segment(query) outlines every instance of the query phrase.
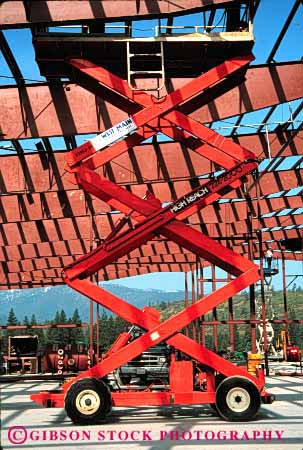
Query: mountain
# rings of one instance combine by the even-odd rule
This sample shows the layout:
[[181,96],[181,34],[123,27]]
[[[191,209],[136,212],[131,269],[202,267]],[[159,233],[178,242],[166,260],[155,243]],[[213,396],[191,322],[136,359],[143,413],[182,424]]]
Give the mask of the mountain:
[[[58,286],[56,287],[49,287],[42,289],[35,289],[8,291],[4,291],[0,292],[0,303],[1,307],[0,316],[0,324],[6,324],[9,310],[13,308],[18,320],[22,323],[26,314],[30,319],[32,314],[35,314],[37,321],[42,322],[53,319],[57,310],[64,309],[69,318],[77,307],[82,321],[88,321],[89,317],[89,302],[87,298],[66,286]],[[111,284],[101,285],[102,287],[117,296],[140,308],[146,305],[164,303],[176,301],[184,299],[184,291],[167,292],[159,289],[151,289],[145,290],[141,289],[129,288],[121,285]]]

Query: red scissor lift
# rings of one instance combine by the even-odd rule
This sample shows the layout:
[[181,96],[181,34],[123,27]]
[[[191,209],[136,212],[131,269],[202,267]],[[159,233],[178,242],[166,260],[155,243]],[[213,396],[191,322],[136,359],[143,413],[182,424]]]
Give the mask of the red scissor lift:
[[[263,389],[265,381],[263,371],[258,369],[256,377],[250,374],[243,368],[234,365],[180,332],[191,323],[256,281],[260,278],[258,267],[252,262],[184,223],[185,219],[244,183],[247,175],[258,167],[255,155],[234,142],[187,116],[182,111],[182,106],[202,93],[210,92],[211,87],[218,86],[229,77],[246,68],[253,58],[249,55],[232,58],[209,70],[163,98],[159,99],[143,91],[134,90],[127,82],[105,69],[83,59],[71,59],[67,62],[83,75],[90,78],[119,98],[130,117],[114,128],[71,151],[67,156],[67,165],[72,181],[86,191],[137,222],[132,228],[124,228],[128,220],[122,221],[102,244],[64,269],[65,281],[67,285],[145,331],[141,336],[131,341],[130,332],[122,332],[102,361],[62,386],[60,391],[41,392],[30,397],[47,407],[65,407],[68,415],[75,423],[84,424],[98,423],[108,415],[113,406],[212,404],[226,421],[246,421],[255,416],[261,403],[272,403],[272,396]],[[159,235],[176,243],[231,274],[233,279],[221,288],[200,299],[177,314],[161,322],[159,312],[152,307],[145,307],[141,310],[103,289],[89,280],[91,275]],[[143,199],[96,173],[96,169],[159,132],[184,143],[190,148],[223,168],[223,173],[208,180],[181,198],[165,207],[149,191]],[[107,375],[147,350],[163,341],[179,352],[171,352],[169,372],[169,385],[160,390],[154,391],[152,386],[143,392],[133,389],[111,392],[106,382]],[[122,129],[125,137],[106,146],[108,136]]]

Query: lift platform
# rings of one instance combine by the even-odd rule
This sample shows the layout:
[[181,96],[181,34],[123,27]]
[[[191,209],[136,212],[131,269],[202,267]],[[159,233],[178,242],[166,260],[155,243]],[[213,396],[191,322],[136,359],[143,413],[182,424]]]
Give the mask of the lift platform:
[[[187,218],[244,183],[247,175],[257,168],[258,162],[253,153],[186,115],[186,105],[202,94],[212,98],[211,89],[217,87],[236,74],[246,69],[253,57],[249,54],[230,58],[196,77],[180,88],[161,98],[136,90],[126,81],[107,69],[83,58],[69,58],[65,61],[75,71],[97,83],[106,92],[114,93],[128,115],[123,121],[68,153],[66,159],[72,182],[125,215],[126,219],[97,247],[64,269],[65,281],[67,285],[146,332],[132,341],[128,332],[121,334],[103,360],[64,385],[59,392],[41,392],[30,397],[37,402],[49,407],[65,407],[68,415],[76,424],[91,424],[105,420],[112,406],[212,404],[223,419],[233,421],[248,421],[257,414],[261,402],[272,403],[273,397],[264,390],[265,381],[263,371],[257,370],[256,376],[224,359],[192,339],[182,334],[182,330],[195,320],[260,279],[259,268],[252,262],[184,223]],[[103,289],[89,279],[93,274],[159,235],[164,236],[232,275],[232,280],[216,291],[200,299],[177,314],[161,322],[159,311],[147,306],[141,310]],[[165,207],[148,190],[144,200],[100,175],[96,170],[106,163],[159,132],[182,142],[187,146],[224,169],[222,174],[206,181],[202,179],[200,185],[187,194]],[[172,349],[169,372],[169,384],[160,390],[150,386],[144,391],[132,389],[110,392],[106,378],[115,370],[160,342],[166,342]],[[129,218],[137,224],[128,228]]]
[[[130,35],[136,31],[130,26],[123,26],[114,28],[119,33],[111,33],[106,29],[113,30],[112,26],[105,27],[104,33],[88,33],[67,31],[57,31],[37,32],[33,40],[37,62],[40,68],[41,74],[50,79],[54,77],[68,77],[75,79],[75,74],[71,66],[66,65],[66,58],[82,58],[83,56],[97,66],[101,66],[122,78],[127,80],[128,72],[128,48],[133,56],[133,63],[136,73],[140,72],[155,78],[155,71],[162,71],[162,63],[167,78],[185,78],[197,76],[231,57],[250,54],[254,41],[251,25],[247,24],[247,28],[235,31],[220,31],[215,28],[210,31],[202,26],[187,27],[183,26],[174,27],[160,26],[153,30],[154,37],[134,37]],[[157,60],[154,55],[160,55]],[[161,48],[163,57],[161,61]]]

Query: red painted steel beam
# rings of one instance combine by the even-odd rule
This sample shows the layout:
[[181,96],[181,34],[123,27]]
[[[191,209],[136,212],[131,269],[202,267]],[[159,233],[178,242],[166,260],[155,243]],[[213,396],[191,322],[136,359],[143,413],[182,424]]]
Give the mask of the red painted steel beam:
[[[29,259],[52,258],[51,261],[55,263],[58,257],[82,255],[90,250],[91,240],[78,240],[54,241],[38,243],[15,245],[16,244],[0,246],[0,261],[19,261],[23,259]],[[155,240],[144,245],[139,249],[137,249],[129,253],[125,258],[128,259],[144,256],[168,255],[173,254],[191,254],[191,252],[181,248],[179,245],[170,241],[161,241]]]
[[[139,259],[134,265],[130,264],[114,264],[107,269],[109,270],[99,272],[99,276],[100,280],[107,280],[133,276],[157,272],[186,272],[191,271],[192,263],[181,262],[171,263],[141,263]],[[45,285],[51,285],[55,282],[60,284],[64,284],[61,274],[57,278],[53,276],[55,272],[51,272],[48,268],[44,271],[40,270],[24,272],[11,272],[4,274],[1,270],[0,283],[0,287],[3,289],[14,288],[17,284],[21,286],[29,287],[30,281],[38,287],[42,287]],[[274,257],[281,259],[283,255],[285,260],[299,261],[303,261],[303,253],[298,252],[294,253],[276,250],[274,253]],[[243,252],[241,248],[234,247],[234,250],[239,250],[240,254],[247,256],[247,252]],[[257,245],[254,250],[258,252]]]
[[[206,159],[178,143],[148,144],[134,147],[130,152],[117,158],[98,171],[117,183],[122,185],[131,184],[153,183],[194,178],[213,171],[210,162]],[[70,182],[68,173],[64,175],[64,168],[66,164],[64,157],[67,152],[61,151],[52,153],[37,153],[25,154],[22,160],[17,156],[13,155],[7,156],[0,156],[0,170],[2,174],[2,193],[18,192],[23,193],[26,187],[23,175],[24,166],[28,173],[29,182],[34,192],[44,192],[51,197],[50,191],[64,190],[66,191],[75,190],[75,186]],[[71,202],[77,194],[71,193]],[[63,173],[62,177],[57,176]]]
[[[71,83],[62,85],[62,90],[59,89],[60,95],[53,97],[47,84],[29,86],[25,88],[20,97],[17,88],[13,87],[0,88],[0,121],[5,139],[18,139],[35,137],[93,133],[102,131],[126,118],[125,114],[116,106],[111,105],[108,101],[97,101],[101,108],[96,111],[96,101],[95,96],[83,88]],[[296,99],[303,96],[302,78],[303,74],[303,65],[300,61],[293,63],[280,63],[267,66],[253,66],[247,69],[246,81],[241,85],[220,96],[213,102],[205,105],[205,99],[192,102],[181,111],[202,123],[215,121],[243,113],[256,110]],[[188,79],[173,79],[171,85],[173,90],[177,89],[189,81]],[[89,110],[91,114],[84,114]]]
[[[260,158],[266,158],[270,157],[273,158],[278,155],[284,157],[302,155],[303,153],[302,147],[303,131],[296,132],[294,131],[287,131],[279,130],[279,126],[277,131],[268,133],[268,137],[265,133],[261,133],[246,135],[233,135],[232,138],[234,140],[244,147],[249,149],[255,153]],[[287,145],[286,144],[284,151],[280,153],[281,149],[287,142],[291,142]]]
[[[172,254],[166,253],[168,254],[159,254],[155,256],[125,257],[120,259],[116,262],[109,266],[109,270],[113,270],[113,268],[125,270],[125,268],[133,268],[137,265],[139,266],[154,265],[152,264],[159,265],[163,264],[172,265],[195,263],[196,259],[195,255],[191,253],[176,253]],[[50,268],[55,269],[61,269],[70,264],[76,259],[71,256],[66,257],[56,256],[58,257],[43,258],[33,261],[32,259],[12,260],[5,261],[6,270],[10,273],[31,272],[37,270],[49,270]]]
[[155,0],[151,1],[141,0],[106,0],[46,0],[37,0],[28,3],[27,11],[23,0],[5,0],[1,6],[0,11],[0,20],[1,28],[9,28],[26,27],[41,23],[45,24],[54,25],[54,23],[58,25],[97,19],[106,20],[117,18],[121,19],[126,18],[155,17],[160,15],[192,13],[205,8],[225,6],[226,4],[231,3],[231,0],[176,0],[172,2],[169,0]]
[[[32,272],[9,273],[6,275],[2,274],[0,277],[0,290],[13,289],[24,289],[28,288],[49,286],[61,284],[64,284],[62,278],[58,278],[46,279],[48,278],[38,279],[43,275],[42,271],[36,271]],[[134,268],[131,265],[131,268],[123,269],[123,266],[117,265],[118,269],[113,266],[113,270],[107,270],[106,274],[100,271],[99,276],[100,280],[108,280],[157,272],[162,272],[191,271],[191,264],[181,264],[179,263],[174,265],[162,263],[163,264],[152,264]],[[278,258],[284,257],[285,260],[302,261],[303,259],[303,253],[279,252],[275,250],[274,256]]]
[[[87,205],[82,189],[67,192],[64,196],[57,192],[49,192],[33,194],[23,194],[7,195],[0,197],[0,205],[1,211],[0,224],[5,223],[28,222],[40,220],[44,220],[47,227],[47,220],[52,220],[75,217],[85,217],[89,219],[90,215],[87,210]],[[232,223],[241,221],[246,219],[250,209],[254,216],[259,216],[272,212],[278,212],[287,208],[294,209],[302,206],[302,199],[301,195],[290,195],[284,196],[247,201],[243,199],[239,201],[221,203],[207,206],[198,217],[195,213],[190,219],[190,222],[198,222],[199,220],[206,224],[213,223]],[[111,208],[103,202],[93,200],[93,210],[95,216],[103,214],[97,218],[99,226],[105,227],[108,231],[108,235],[112,224],[121,218],[120,214],[110,212]],[[52,219],[44,219],[46,209],[47,210],[47,216]],[[178,191],[181,195],[185,193],[185,189]]]
[[[65,285],[62,276],[57,277],[53,277],[54,272],[33,271],[31,272],[25,272],[2,274],[0,272],[0,290],[15,289],[24,289],[34,287],[40,287],[56,285]],[[191,263],[177,263],[174,265],[162,263],[157,265],[153,264],[134,267],[120,266],[116,267],[112,266],[108,270],[100,271],[99,276],[100,281],[105,281],[134,276],[143,275],[155,272],[187,272],[191,270]],[[46,275],[50,275],[52,277],[46,278]]]
[[[59,241],[50,243],[38,244],[29,244],[0,247],[0,261],[7,263],[7,271],[12,272],[30,271],[34,269],[62,268],[72,262],[76,256],[80,256],[89,251],[89,241],[84,251],[79,241]],[[156,263],[160,261],[170,263],[176,261],[177,263],[191,261],[196,257],[185,249],[181,249],[179,245],[172,242],[164,240],[165,241],[153,241],[146,244],[139,250],[135,250],[128,255],[118,260],[117,265],[121,263],[131,264]],[[285,229],[262,232],[262,236],[263,242],[270,241],[278,241],[283,239],[302,238],[303,232],[303,228],[299,229]],[[240,245],[247,240],[245,236],[237,236],[231,235],[230,238],[222,239],[223,243],[235,246]],[[220,237],[213,227],[209,232],[212,232],[211,236],[215,238]],[[45,247],[49,250],[44,249],[41,247]]]
[[[189,149],[184,148],[179,142],[169,143],[147,144],[133,147],[130,154],[122,155],[111,162],[103,169],[108,177],[117,183],[122,185],[147,182],[151,182],[193,178],[213,171],[213,167],[209,160]],[[56,178],[56,172],[61,174],[64,169],[66,151],[61,150],[50,154],[38,153],[28,153],[24,155],[25,166],[29,173],[34,188],[36,192],[64,190],[74,190],[74,186],[69,181],[68,175],[63,175],[61,179]],[[22,173],[22,163],[19,157],[14,155],[0,155],[0,169],[3,178],[2,185],[2,192],[18,191],[23,192],[26,186]],[[268,153],[268,144],[266,134],[259,134],[232,136],[240,145],[249,149],[259,157],[266,157]],[[271,156],[275,157],[285,143],[290,139],[292,132],[283,132],[281,133],[269,133]],[[293,141],[283,152],[284,156],[302,155],[302,147],[303,131],[297,134]],[[37,173],[44,173],[44,177],[37,177]]]
[[[56,241],[75,241],[76,251],[83,248],[87,251],[90,237],[89,230],[91,226],[91,217],[82,217],[59,219],[40,220],[24,222],[13,222],[4,224],[0,224],[0,247],[27,244],[40,244],[43,253],[43,244],[47,245],[48,241],[53,242],[56,249]],[[210,223],[203,223],[200,214],[194,216],[188,222],[195,224],[211,236],[229,236],[248,233],[248,223],[245,219],[234,222],[232,221],[223,223],[224,219],[223,215],[219,216],[219,214],[213,216],[213,220],[208,219]],[[252,224],[254,231],[262,228],[285,227],[291,225],[302,225],[302,214],[290,214],[263,218],[252,219]],[[94,220],[96,230],[100,239],[104,239],[112,230],[112,222],[108,216],[97,216]],[[115,222],[118,220],[119,216],[117,216]]]
[[87,328],[89,324],[85,323],[80,323],[82,324],[54,324],[34,325],[0,325],[0,329],[9,330],[16,330],[41,329],[66,329],[83,328]]
[[[75,259],[71,257],[60,257],[58,254],[58,257],[42,258],[35,260],[27,259],[7,261],[2,265],[1,274],[20,274],[22,280],[22,274],[26,274],[26,278],[30,272],[33,280],[42,279],[42,275],[46,278],[61,278],[61,272],[66,264],[69,264]],[[185,266],[189,267],[191,264],[196,262],[196,255],[190,253],[182,254],[158,254],[155,256],[143,256],[136,257],[122,258],[116,262],[106,267],[106,272],[131,270],[137,267],[148,267],[155,266],[152,270],[161,272],[164,266],[170,267],[171,271],[179,271],[181,266]],[[248,250],[247,244],[243,245],[245,238],[241,240],[234,240],[234,250],[242,254],[246,254]],[[284,251],[283,246],[278,242],[267,242],[263,241],[263,248],[271,247],[274,250]],[[301,230],[300,236],[293,234],[288,234],[283,238],[294,238],[303,239],[303,230]],[[257,255],[259,243],[255,240],[252,245]],[[105,275],[104,271],[100,270],[99,275],[100,279],[103,279]],[[206,260],[203,265],[208,266],[209,264]]]
[[[243,222],[227,224],[213,224],[205,225],[201,223],[194,225],[194,227],[216,238],[222,238],[222,239],[238,235],[242,236],[248,233],[249,230],[247,221],[243,221]],[[253,225],[253,230],[257,231],[263,228],[285,227],[293,225],[295,227],[302,226],[303,222],[303,217],[302,213],[297,215],[288,216],[284,216],[262,219],[261,221],[257,220],[254,220]]]
[[[98,170],[97,172],[123,186],[129,186],[136,193],[144,195],[147,183],[153,184],[154,194],[164,201],[170,200],[175,191],[176,198],[191,189],[189,181],[198,177],[214,169],[206,158],[201,157],[191,150],[184,149],[177,143],[159,144],[159,147],[150,145],[136,147],[127,155],[122,155]],[[61,195],[61,205],[65,204],[65,212],[68,212],[69,204],[71,209],[79,207],[84,213],[85,209],[85,195],[69,181],[69,174],[64,174],[65,158],[66,152],[25,154],[22,158],[15,156],[0,156],[1,187],[2,193],[30,193],[34,196],[38,192],[45,193],[43,204],[53,202],[56,210],[60,210],[60,201],[50,193],[56,191],[69,191]],[[294,178],[294,170],[277,172],[277,181],[274,175],[264,175],[260,180],[260,188],[263,195],[265,195],[285,189],[299,186],[302,179],[302,170],[297,171],[298,176]],[[34,211],[36,204],[31,202],[31,196],[28,196],[28,201],[24,200]],[[240,145],[252,143],[255,138],[240,140]],[[108,205],[103,204],[103,211],[109,211]],[[249,195],[259,196],[253,189]],[[25,182],[24,172],[27,171],[27,182]],[[94,208],[99,208],[93,198]],[[303,134],[298,137],[298,145]],[[250,186],[253,181],[249,181]]]

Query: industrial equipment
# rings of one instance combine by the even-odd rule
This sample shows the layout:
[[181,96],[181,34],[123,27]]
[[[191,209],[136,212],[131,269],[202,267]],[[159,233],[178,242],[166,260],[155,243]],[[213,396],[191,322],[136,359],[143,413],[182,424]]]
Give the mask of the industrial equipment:
[[[257,168],[257,160],[253,153],[185,115],[179,108],[203,93],[212,96],[211,88],[237,72],[245,69],[253,57],[248,54],[240,57],[233,57],[206,72],[162,98],[157,98],[142,91],[133,90],[126,81],[104,68],[83,59],[71,58],[67,61],[71,67],[97,82],[106,93],[115,93],[130,115],[127,119],[73,150],[67,156],[67,169],[71,174],[73,182],[114,208],[125,213],[126,217],[100,245],[64,269],[66,284],[145,331],[142,335],[133,340],[130,332],[125,332],[120,335],[102,361],[63,385],[60,392],[43,392],[30,396],[34,400],[48,407],[64,407],[74,423],[85,424],[97,423],[105,419],[113,406],[204,404],[215,404],[221,418],[232,421],[246,421],[254,417],[258,412],[261,402],[270,403],[273,398],[264,388],[264,373],[258,369],[255,377],[242,368],[234,365],[180,332],[189,324],[260,278],[258,267],[250,261],[182,222],[188,217],[244,183],[247,175]],[[159,311],[147,306],[141,310],[103,289],[88,279],[93,274],[159,235],[175,242],[230,273],[233,277],[230,282],[161,323]],[[143,199],[95,172],[96,169],[157,132],[162,132],[167,135],[185,142],[188,146],[224,169],[223,173],[198,184],[191,192],[164,207],[149,190]],[[146,351],[165,341],[172,349],[169,361],[169,382],[160,388],[152,383],[143,392],[135,385],[123,390],[111,391],[107,382],[109,374],[133,360]],[[131,220],[138,223],[124,230]]]
[[14,373],[18,373],[22,374],[29,373],[33,374],[38,373],[38,336],[24,335],[26,336],[8,336],[8,348],[7,367],[7,371],[9,374]]
[[301,358],[301,353],[299,347],[291,343],[291,342],[288,331],[284,330],[282,330],[279,335],[277,342],[277,348],[281,351],[283,355],[283,359],[286,361],[293,362],[299,362]]
[[256,342],[256,346],[259,353],[267,352],[268,357],[272,359],[281,359],[281,352],[275,347],[275,334],[273,326],[271,322],[269,322],[275,318],[275,313],[272,300],[273,294],[272,277],[280,272],[279,271],[277,258],[273,258],[273,254],[270,248],[269,248],[265,255],[265,259],[266,263],[263,269],[264,279],[264,285],[263,294],[266,313],[266,318],[264,322],[263,317],[263,307],[262,288],[256,299],[256,317],[261,321],[258,325],[258,334]]
[[0,375],[2,375],[6,374],[7,368],[7,361],[6,361],[2,352],[0,352]]
[[42,352],[41,368],[43,373],[51,372],[51,373],[60,375],[63,373],[74,373],[88,369],[88,359],[89,359],[87,346],[82,344],[65,344],[60,345],[58,344],[50,344],[43,348],[41,354]]

